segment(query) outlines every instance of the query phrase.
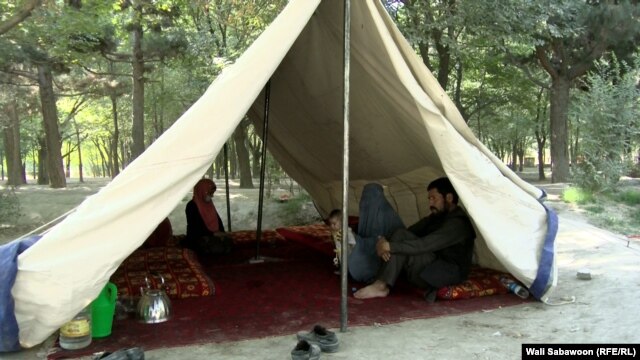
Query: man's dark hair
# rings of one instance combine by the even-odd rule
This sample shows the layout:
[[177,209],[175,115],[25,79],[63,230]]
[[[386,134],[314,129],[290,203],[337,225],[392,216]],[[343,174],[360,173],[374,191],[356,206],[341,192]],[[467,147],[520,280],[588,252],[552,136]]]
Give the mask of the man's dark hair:
[[446,196],[446,194],[451,193],[453,196],[453,203],[456,204],[458,203],[458,196],[453,186],[450,181],[447,177],[442,177],[432,181],[427,187],[427,190],[436,189],[441,195]]

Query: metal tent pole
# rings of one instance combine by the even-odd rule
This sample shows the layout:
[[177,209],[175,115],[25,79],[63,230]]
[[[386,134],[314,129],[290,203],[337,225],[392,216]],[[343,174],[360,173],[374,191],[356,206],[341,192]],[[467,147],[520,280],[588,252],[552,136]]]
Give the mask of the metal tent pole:
[[227,232],[232,232],[231,222],[230,199],[229,177],[228,172],[228,144],[225,142],[223,149],[224,151],[224,170],[225,178],[226,198],[227,220],[228,225],[227,226]]
[[256,255],[253,262],[259,262],[263,261],[260,257],[259,252],[260,248],[262,221],[264,187],[264,183],[266,164],[266,157],[268,134],[268,125],[270,98],[270,86],[271,80],[269,80],[265,87],[264,121],[263,128],[261,162],[259,194],[258,214],[256,236]]
[[350,83],[350,50],[351,4],[350,0],[345,0],[344,5],[344,47],[343,70],[343,83],[344,87],[343,100],[343,168],[342,191],[342,221],[341,264],[341,310],[340,329],[343,333],[347,330],[348,314],[347,302],[348,288],[347,270],[348,246],[348,210],[349,188],[349,111],[350,103],[349,99]]

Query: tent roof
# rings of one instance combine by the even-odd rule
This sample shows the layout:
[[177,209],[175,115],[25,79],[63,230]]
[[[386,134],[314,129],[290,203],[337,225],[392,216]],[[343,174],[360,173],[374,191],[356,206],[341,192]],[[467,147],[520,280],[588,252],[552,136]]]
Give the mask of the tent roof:
[[[322,212],[341,206],[342,152],[342,1],[291,0],[284,10],[243,55],[220,75],[203,95],[181,118],[107,186],[81,204],[78,209],[19,257],[16,283],[12,290],[22,346],[29,347],[41,342],[95,298],[121,262],[141,244],[159,222],[170,213],[204,173],[246,113],[261,127],[264,98],[262,89],[271,78],[269,149],[288,173],[308,190]],[[371,181],[379,181],[407,225],[427,214],[426,183],[446,174],[452,181],[479,234],[476,251],[480,265],[508,270],[528,286],[540,282],[540,289],[533,294],[541,298],[555,285],[556,277],[553,258],[543,267],[539,266],[541,255],[553,251],[553,236],[548,236],[547,212],[537,199],[543,193],[521,180],[490,153],[473,135],[450,100],[402,36],[378,0],[352,1],[350,126],[350,212],[355,213],[362,186]],[[551,272],[549,276],[539,276],[540,269]],[[545,239],[552,250],[544,251]]]

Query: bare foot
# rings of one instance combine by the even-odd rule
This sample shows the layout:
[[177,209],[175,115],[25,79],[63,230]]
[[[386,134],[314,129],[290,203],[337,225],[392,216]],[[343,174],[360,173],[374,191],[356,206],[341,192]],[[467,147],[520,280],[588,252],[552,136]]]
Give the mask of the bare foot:
[[359,290],[354,293],[354,297],[358,299],[366,299],[380,297],[386,297],[389,293],[389,288],[386,283],[378,280],[372,284],[365,287]]

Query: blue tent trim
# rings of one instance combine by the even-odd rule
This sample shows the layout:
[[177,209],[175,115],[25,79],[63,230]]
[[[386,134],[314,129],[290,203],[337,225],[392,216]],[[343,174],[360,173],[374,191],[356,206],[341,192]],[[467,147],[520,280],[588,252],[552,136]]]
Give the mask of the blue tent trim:
[[551,273],[553,269],[554,255],[554,243],[558,230],[558,216],[553,210],[542,204],[545,209],[547,216],[547,223],[548,227],[541,253],[538,271],[535,279],[529,289],[530,293],[537,299],[540,300],[545,292],[550,281]]
[[42,237],[39,235],[18,240],[15,240],[7,244],[0,246],[0,352],[11,352],[21,350],[19,339],[19,329],[17,321],[15,317],[15,304],[11,292],[13,286],[17,275],[17,257]]

